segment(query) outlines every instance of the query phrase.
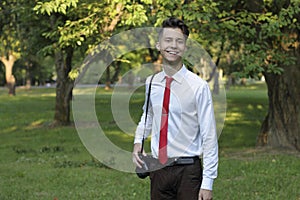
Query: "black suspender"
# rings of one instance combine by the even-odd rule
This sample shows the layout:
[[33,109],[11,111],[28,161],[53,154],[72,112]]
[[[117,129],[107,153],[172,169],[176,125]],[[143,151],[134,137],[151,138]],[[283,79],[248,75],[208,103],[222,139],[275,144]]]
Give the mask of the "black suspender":
[[151,91],[151,87],[153,79],[155,75],[154,73],[151,77],[148,89],[148,92],[146,104],[146,109],[145,114],[146,114],[145,116],[144,129],[142,141],[142,145],[140,153],[143,153],[144,146],[145,134],[146,125],[148,112],[149,108],[150,97]]

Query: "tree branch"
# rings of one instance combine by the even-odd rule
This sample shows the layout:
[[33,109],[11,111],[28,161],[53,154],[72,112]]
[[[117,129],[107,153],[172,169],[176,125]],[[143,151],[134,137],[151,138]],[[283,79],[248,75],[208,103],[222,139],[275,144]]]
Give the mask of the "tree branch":
[[111,21],[110,25],[105,27],[104,29],[105,33],[107,31],[113,31],[115,28],[123,13],[123,8],[124,6],[120,3],[119,3],[116,8],[118,15]]

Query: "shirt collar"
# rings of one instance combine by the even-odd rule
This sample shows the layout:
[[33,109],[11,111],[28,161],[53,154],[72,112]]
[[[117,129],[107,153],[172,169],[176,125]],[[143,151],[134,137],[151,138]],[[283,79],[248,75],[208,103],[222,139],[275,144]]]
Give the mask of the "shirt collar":
[[[184,64],[183,64],[182,68],[171,77],[177,82],[181,84],[184,77],[187,71],[187,69]],[[158,81],[163,82],[165,80],[165,76],[167,76],[165,72],[163,71],[159,74],[158,79]]]

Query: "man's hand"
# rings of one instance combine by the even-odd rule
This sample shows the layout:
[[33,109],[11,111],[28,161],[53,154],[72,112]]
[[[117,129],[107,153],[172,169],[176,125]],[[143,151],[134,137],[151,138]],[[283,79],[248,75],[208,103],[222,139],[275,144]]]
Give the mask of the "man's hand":
[[212,191],[210,190],[200,189],[199,196],[199,198],[197,199],[202,200],[212,200]]
[[[134,147],[132,155],[133,157],[133,162],[137,167],[142,168],[142,164],[145,163],[139,158],[138,154],[139,154],[141,150],[141,146],[143,146],[139,143],[135,143],[137,144],[134,144]],[[143,155],[146,155],[145,151],[143,151]]]

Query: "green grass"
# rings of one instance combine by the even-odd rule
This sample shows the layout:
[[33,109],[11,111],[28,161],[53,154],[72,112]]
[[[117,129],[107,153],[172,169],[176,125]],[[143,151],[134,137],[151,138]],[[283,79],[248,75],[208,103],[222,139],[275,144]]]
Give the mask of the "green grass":
[[[49,125],[54,115],[55,90],[50,88],[42,89],[17,89],[17,96],[13,97],[7,96],[6,89],[0,89],[0,200],[27,199],[33,200],[48,199],[75,199],[101,199],[106,200],[149,199],[149,179],[141,180],[133,174],[117,171],[109,168],[94,159],[87,151],[81,142],[74,126],[50,128]],[[214,184],[214,199],[227,200],[237,199],[270,200],[277,199],[300,200],[300,176],[299,172],[300,166],[299,153],[255,148],[256,137],[259,131],[261,123],[267,113],[267,100],[266,89],[264,85],[258,84],[244,87],[232,87],[227,93],[227,112],[225,126],[219,139],[220,149],[219,175]],[[127,150],[132,150],[132,136],[123,134],[114,122],[110,109],[110,92],[99,89],[96,96],[96,102],[97,116],[107,136],[117,145]],[[137,122],[141,113],[141,107],[143,103],[143,91],[139,91],[132,96],[130,108],[133,120]]]
[[267,114],[268,107],[266,86],[261,83],[249,86],[245,86],[233,87],[226,93],[227,99],[227,107],[226,120],[223,131],[220,138],[220,145],[224,148],[247,148],[255,146],[256,141],[256,137],[260,129],[260,126],[264,119]]

